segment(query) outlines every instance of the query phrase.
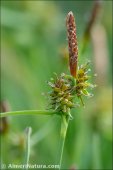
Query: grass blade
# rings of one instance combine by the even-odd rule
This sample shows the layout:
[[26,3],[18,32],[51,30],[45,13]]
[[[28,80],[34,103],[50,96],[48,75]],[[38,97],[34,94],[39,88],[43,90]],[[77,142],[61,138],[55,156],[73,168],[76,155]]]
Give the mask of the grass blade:
[[30,155],[30,138],[32,130],[31,127],[27,127],[29,128],[26,128],[25,134],[26,132],[26,138],[25,151],[25,157],[24,164],[26,165],[25,168],[27,170],[28,168],[29,161]]

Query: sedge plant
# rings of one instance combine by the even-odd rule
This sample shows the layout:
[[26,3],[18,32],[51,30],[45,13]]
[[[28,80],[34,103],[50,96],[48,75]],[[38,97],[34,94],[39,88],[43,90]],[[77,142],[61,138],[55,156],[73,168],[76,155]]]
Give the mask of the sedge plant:
[[[72,108],[77,108],[75,107],[79,106],[77,102],[77,97],[80,101],[81,105],[84,105],[83,99],[82,97],[84,96],[89,97],[93,94],[89,93],[88,88],[92,88],[96,86],[92,84],[89,81],[90,78],[89,73],[89,68],[90,62],[85,63],[80,66],[78,66],[78,46],[76,30],[75,18],[72,12],[68,12],[66,19],[66,23],[68,42],[69,62],[70,71],[70,75],[64,74],[66,73],[61,73],[58,77],[57,73],[48,83],[51,89],[49,93],[48,91],[50,109],[46,110],[31,110],[15,111],[5,112],[1,113],[1,117],[11,116],[16,115],[21,115],[19,116],[32,114],[39,115],[48,115],[52,116],[53,115],[57,115],[61,117],[61,123],[60,138],[57,159],[58,157],[57,164],[59,165],[59,169],[61,169],[62,159],[65,141],[69,122],[72,118],[71,111]],[[26,146],[27,150],[25,156],[25,161],[27,165],[29,164],[30,148],[30,137],[31,131],[30,127],[27,131],[27,135],[26,140],[27,138]]]

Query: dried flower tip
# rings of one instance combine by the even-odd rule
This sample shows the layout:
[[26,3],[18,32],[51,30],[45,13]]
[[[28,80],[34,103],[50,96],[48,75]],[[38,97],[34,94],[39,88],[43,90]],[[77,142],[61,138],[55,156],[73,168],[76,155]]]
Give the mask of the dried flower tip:
[[77,71],[77,67],[78,53],[78,47],[77,43],[76,28],[75,21],[73,13],[70,11],[67,16],[66,21],[67,31],[68,41],[69,57],[70,72],[72,76],[76,78]]

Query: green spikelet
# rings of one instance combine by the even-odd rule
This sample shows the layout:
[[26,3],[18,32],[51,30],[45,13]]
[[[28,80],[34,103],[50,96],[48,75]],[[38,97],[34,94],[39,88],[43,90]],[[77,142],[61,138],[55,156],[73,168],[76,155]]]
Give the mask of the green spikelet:
[[51,91],[49,94],[50,103],[51,109],[61,112],[66,114],[69,113],[70,109],[75,108],[76,106],[80,106],[79,105],[75,103],[77,103],[77,98],[79,98],[83,106],[84,104],[84,103],[82,99],[82,95],[83,96],[91,97],[92,95],[92,94],[88,92],[88,88],[93,88],[96,86],[89,83],[89,79],[90,77],[88,74],[89,70],[90,72],[89,66],[89,62],[85,64],[80,66],[77,71],[77,73],[76,80],[73,76],[64,74],[64,73],[59,76],[58,78],[57,74],[53,80],[52,78],[50,82],[48,82],[48,83],[52,90]]
[[76,83],[76,93],[77,95],[80,99],[83,105],[84,105],[84,103],[82,99],[82,95],[90,97],[92,96],[91,92],[90,94],[87,89],[89,88],[93,88],[96,86],[92,84],[88,82],[88,81],[90,77],[89,75],[88,77],[88,72],[91,70],[87,67],[89,67],[89,62],[88,62],[85,64],[80,66],[80,67],[77,72]]
[[60,111],[64,113],[68,113],[68,111],[72,108],[76,107],[76,104],[74,102],[75,94],[74,96],[75,92],[74,90],[75,86],[75,79],[74,81],[73,77],[66,75],[64,73],[62,74],[58,77],[57,78],[57,74],[55,79],[51,79],[53,80],[50,82],[48,82],[49,86],[53,89],[52,90],[50,93],[50,104],[52,109],[55,110]]

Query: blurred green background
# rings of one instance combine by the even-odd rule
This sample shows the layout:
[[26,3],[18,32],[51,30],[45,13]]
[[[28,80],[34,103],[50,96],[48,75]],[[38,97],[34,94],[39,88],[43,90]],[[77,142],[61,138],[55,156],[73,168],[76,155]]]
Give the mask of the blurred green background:
[[[77,28],[78,47],[80,52],[83,35],[95,1],[20,1],[2,0],[1,3],[1,90],[1,101],[6,100],[10,105],[11,110],[44,109],[48,107],[48,100],[45,95],[42,95],[50,90],[46,82],[52,77],[54,72],[58,74],[63,73],[69,73],[67,54],[67,38],[65,22],[66,15],[70,11],[74,12]],[[112,52],[112,1],[102,1],[102,5],[97,18],[98,18],[94,24],[89,42],[83,55],[79,56],[79,64],[85,63],[89,58],[92,62],[91,66],[92,70],[91,75],[96,73],[99,75],[91,81],[98,86],[93,92],[95,97],[89,99],[85,99],[85,109],[83,106],[72,111],[73,118],[70,122],[67,134],[63,157],[62,168],[67,169],[75,168],[82,169],[91,169],[95,170],[104,169],[108,170],[112,169],[112,130],[111,126],[112,122],[111,107],[112,103],[111,98],[111,74]],[[32,128],[32,141],[36,141],[31,150],[30,163],[43,164],[55,164],[56,160],[59,140],[60,122],[60,117],[51,118],[50,116],[38,116],[30,115],[28,116],[21,116],[9,117],[8,120],[9,128],[7,134],[2,135],[2,141],[1,156],[2,162],[7,164],[12,163],[22,163],[24,155],[24,131],[26,127],[31,126]],[[100,57],[97,56],[99,52]]]

